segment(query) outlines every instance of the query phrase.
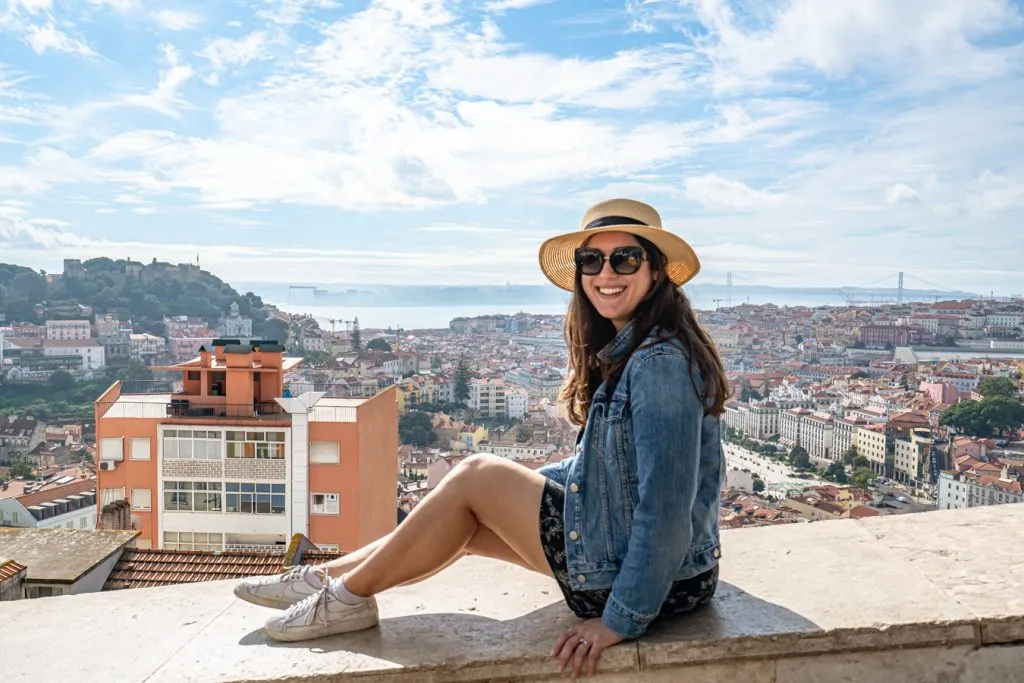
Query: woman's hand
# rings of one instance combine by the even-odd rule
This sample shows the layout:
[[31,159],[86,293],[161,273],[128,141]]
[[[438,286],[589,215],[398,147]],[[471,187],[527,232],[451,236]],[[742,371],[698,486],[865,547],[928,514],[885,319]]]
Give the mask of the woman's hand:
[[550,656],[560,661],[559,672],[564,671],[571,659],[573,663],[573,678],[577,678],[582,672],[585,662],[587,666],[588,675],[595,675],[598,658],[605,649],[622,641],[623,638],[607,627],[599,617],[585,621],[559,637]]

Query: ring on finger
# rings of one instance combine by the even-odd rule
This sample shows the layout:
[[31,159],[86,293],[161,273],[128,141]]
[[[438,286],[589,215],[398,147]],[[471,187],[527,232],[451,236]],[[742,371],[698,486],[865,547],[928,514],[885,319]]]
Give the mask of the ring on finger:
[[580,638],[578,645],[587,646],[591,645],[590,644],[586,639]]

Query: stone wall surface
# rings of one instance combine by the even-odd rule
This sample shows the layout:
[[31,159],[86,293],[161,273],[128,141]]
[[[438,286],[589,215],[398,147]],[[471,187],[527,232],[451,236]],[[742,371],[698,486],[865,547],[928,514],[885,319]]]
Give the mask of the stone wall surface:
[[[892,681],[942,683],[1024,682],[1024,504],[855,522],[841,521],[725,531],[720,590],[711,604],[689,616],[656,623],[642,639],[611,648],[602,657],[598,682],[888,683]],[[241,683],[367,680],[375,682],[522,681],[555,679],[556,671],[547,655],[558,635],[578,622],[566,608],[552,579],[483,558],[468,558],[423,583],[391,590],[378,597],[382,620],[378,629],[302,643],[274,644],[260,630],[270,611],[234,599],[230,581],[6,603],[3,613],[16,628],[3,638],[5,681],[85,681]],[[74,623],[82,637],[62,640],[60,649],[51,648],[61,623]],[[125,638],[147,646],[124,651]]]
[[268,459],[244,459],[228,458],[224,460],[225,466],[225,478],[249,481],[273,480],[278,481],[286,479],[286,471],[285,460],[281,459],[274,460]]
[[164,479],[180,479],[189,480],[195,478],[201,479],[222,478],[222,460],[185,460],[165,459],[162,463],[162,473]]

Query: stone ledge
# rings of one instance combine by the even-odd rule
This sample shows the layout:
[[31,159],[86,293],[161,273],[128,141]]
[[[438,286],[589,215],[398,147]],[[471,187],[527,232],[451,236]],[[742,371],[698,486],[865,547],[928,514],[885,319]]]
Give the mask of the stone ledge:
[[[602,681],[841,681],[938,680],[959,682],[1024,679],[1024,550],[1024,504],[858,521],[835,521],[724,532],[722,584],[713,604],[688,617],[656,623],[642,640],[611,648],[602,658]],[[429,581],[380,595],[381,628],[360,633],[289,645],[268,642],[259,629],[270,611],[233,599],[230,581],[5,603],[4,681],[89,681],[230,683],[339,681],[359,678],[374,681],[517,681],[553,678],[556,671],[546,656],[558,634],[576,622],[551,579],[493,561],[470,557]],[[77,637],[63,637],[72,623]]]

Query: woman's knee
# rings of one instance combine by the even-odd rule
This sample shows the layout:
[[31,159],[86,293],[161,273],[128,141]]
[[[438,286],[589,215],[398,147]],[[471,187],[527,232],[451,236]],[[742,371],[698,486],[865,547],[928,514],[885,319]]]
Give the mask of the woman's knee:
[[495,455],[486,453],[478,453],[470,456],[461,461],[449,474],[445,480],[451,480],[452,486],[465,486],[475,490],[481,486],[507,465],[507,461]]

